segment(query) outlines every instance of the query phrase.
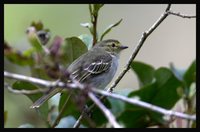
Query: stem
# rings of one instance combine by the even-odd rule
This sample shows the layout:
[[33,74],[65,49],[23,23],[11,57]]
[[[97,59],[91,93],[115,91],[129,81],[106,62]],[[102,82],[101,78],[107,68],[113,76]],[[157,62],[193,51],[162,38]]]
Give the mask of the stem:
[[63,106],[62,105],[62,110],[61,108],[60,112],[52,126],[52,128],[55,128],[56,126],[56,124],[57,126],[60,121],[64,112],[65,112],[66,107],[67,109],[67,104],[70,98],[72,93],[70,92]]
[[[178,117],[183,119],[196,120],[196,115],[191,115],[178,112],[164,109],[164,108],[159,107],[142,101],[131,98],[126,97],[121,95],[118,95],[113,93],[109,93],[109,92],[97,89],[98,88],[91,87],[90,90],[92,90],[88,92],[90,99],[91,97],[93,101],[94,100],[93,93],[90,92],[92,92],[97,93],[105,96],[101,97],[103,98],[106,96],[112,97],[113,98],[118,99],[131,104],[139,106],[143,108],[150,109],[148,110],[154,111],[161,114],[166,115]],[[75,80],[73,80],[73,84],[67,84],[63,86],[64,83],[63,82],[59,82],[55,83],[57,84],[56,86],[54,81],[52,84],[52,82],[40,79],[37,79],[35,78],[22,75],[15,74],[6,72],[4,72],[4,77],[11,78],[11,79],[15,79],[19,80],[28,81],[32,83],[40,84],[43,86],[47,87],[52,86],[58,87],[67,88],[72,90],[73,89],[85,90],[86,88],[84,85]],[[38,80],[38,82],[34,81],[37,80]],[[91,107],[88,109],[91,110]],[[92,106],[95,104],[91,105]],[[98,104],[97,106],[99,107]],[[32,82],[31,81],[32,78]],[[40,83],[41,82],[43,83]]]
[[130,68],[130,66],[132,62],[135,58],[139,51],[143,45],[148,36],[155,30],[168,15],[169,14],[165,12],[169,12],[167,11],[170,10],[171,4],[169,4],[166,9],[165,11],[160,17],[149,29],[150,30],[145,31],[142,35],[141,40],[140,38],[139,42],[133,52],[129,60],[128,61],[127,66],[126,64],[125,68],[119,75],[115,81],[111,86],[112,87],[108,88],[108,91],[112,92],[113,90],[113,88],[115,88],[119,82],[124,76]]
[[97,22],[98,14],[93,14],[93,18],[94,18],[92,22],[93,24],[93,47],[97,42]]

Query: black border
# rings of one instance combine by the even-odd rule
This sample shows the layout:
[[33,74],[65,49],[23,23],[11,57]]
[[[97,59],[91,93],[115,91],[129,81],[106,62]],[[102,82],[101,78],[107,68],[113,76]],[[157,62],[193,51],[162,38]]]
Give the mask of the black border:
[[[199,18],[199,13],[197,12],[200,12],[197,2],[199,0],[189,0],[185,1],[181,0],[145,0],[147,1],[141,0],[126,0],[120,1],[108,0],[104,1],[96,0],[89,0],[91,1],[85,0],[70,0],[72,1],[57,0],[53,1],[53,0],[50,1],[42,0],[3,0],[4,4],[82,4],[95,3],[114,4],[170,4],[168,3],[175,4],[196,4],[196,17],[197,15],[196,22],[196,37],[196,54],[197,72],[196,76],[197,80],[196,82],[197,94],[196,106],[197,106],[196,110],[197,114],[196,128],[199,128],[200,122],[198,116],[198,112],[200,112],[200,105],[198,99],[200,98],[198,97],[200,92],[199,85],[200,87],[198,79],[199,77],[199,73],[200,71],[198,69],[200,61],[198,57],[198,48],[200,51],[200,43],[198,37],[199,28],[200,28],[198,20]],[[0,128],[4,128],[4,114],[3,116],[4,110],[4,96],[2,93],[4,92],[3,87],[3,86],[0,88],[1,92],[0,90],[1,97],[0,98],[2,103],[1,104],[1,113],[2,113],[0,117]],[[2,13],[1,16],[1,20],[3,21],[1,25],[1,28],[3,31],[0,32],[3,37],[3,38],[1,39],[3,44],[4,33],[3,35],[4,30],[4,6],[5,5],[1,4],[0,11]],[[37,131],[37,129],[41,130],[41,128],[35,128]],[[8,129],[14,129],[12,128],[5,128]],[[3,85],[3,81],[2,80],[2,85]],[[177,130],[181,130],[179,129],[174,129]],[[24,129],[20,129],[20,131],[22,130]],[[147,129],[148,131],[151,129]],[[68,130],[73,130],[71,129],[70,129]],[[174,130],[172,129],[171,129],[169,130]],[[2,55],[3,57],[3,52]],[[183,130],[182,128],[181,131]]]

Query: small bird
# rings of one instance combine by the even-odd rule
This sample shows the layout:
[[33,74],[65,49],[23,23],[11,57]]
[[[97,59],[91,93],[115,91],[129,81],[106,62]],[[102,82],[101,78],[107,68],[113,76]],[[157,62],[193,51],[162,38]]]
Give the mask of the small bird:
[[[129,47],[123,46],[118,40],[110,39],[107,40],[104,40],[97,43],[94,47],[84,54],[82,55],[78,58],[66,69],[70,74],[70,76],[74,79],[84,84],[88,84],[96,88],[101,89],[105,89],[108,84],[110,83],[114,76],[117,70],[118,66],[119,55],[121,51]],[[37,108],[41,106],[44,102],[54,95],[62,90],[61,88],[55,88],[57,89],[53,89],[46,94],[44,95],[35,102],[30,108]]]

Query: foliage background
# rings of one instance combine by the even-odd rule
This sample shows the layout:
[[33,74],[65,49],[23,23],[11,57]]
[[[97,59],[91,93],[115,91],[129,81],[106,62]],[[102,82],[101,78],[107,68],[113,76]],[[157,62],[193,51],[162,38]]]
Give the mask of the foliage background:
[[[14,47],[21,50],[28,49],[29,45],[26,36],[25,31],[32,21],[36,21],[41,20],[47,28],[51,29],[52,39],[56,34],[64,38],[74,36],[78,36],[85,33],[89,33],[90,32],[79,24],[90,20],[89,16],[88,5],[84,4],[80,5],[62,5],[58,4],[54,5],[46,4],[39,5],[35,4],[28,5],[28,4],[19,5],[6,4],[4,7],[4,40],[6,40]],[[196,19],[184,19],[170,15],[154,32],[147,40],[135,59],[152,65],[157,68],[161,66],[167,66],[168,68],[170,62],[173,62],[177,68],[186,69],[196,57]],[[109,38],[113,38],[117,39],[130,48],[121,54],[120,66],[117,73],[122,70],[134,48],[139,40],[143,31],[149,28],[162,13],[166,6],[158,4],[154,5],[140,5],[136,4],[130,5],[125,4],[117,5],[110,4],[103,6],[100,12],[98,22],[98,31],[101,32],[110,24],[116,22],[122,18],[123,20],[121,24],[110,32],[104,39]],[[34,110],[30,109],[31,101],[24,96],[8,93],[6,89],[4,92],[4,110],[8,110],[8,118],[5,127],[16,127],[27,122],[37,124],[37,127],[43,127],[43,123],[39,118]],[[115,89],[117,91],[121,90],[125,88],[130,89],[138,89],[138,84],[137,79],[134,73],[130,70]],[[20,67],[16,65],[10,65],[10,63],[4,60],[4,70],[21,74],[30,75],[28,67]],[[176,5],[172,5],[172,10],[176,12],[180,12],[184,14],[188,14],[195,15],[196,5],[180,5]]]

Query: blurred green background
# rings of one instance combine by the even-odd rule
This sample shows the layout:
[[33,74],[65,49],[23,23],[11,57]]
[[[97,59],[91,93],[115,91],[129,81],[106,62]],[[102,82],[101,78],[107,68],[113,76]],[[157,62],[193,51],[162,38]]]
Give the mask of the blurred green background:
[[[64,38],[67,37],[78,36],[82,34],[89,34],[88,30],[79,24],[90,21],[88,5],[86,4],[8,4],[4,4],[4,39],[13,47],[22,51],[30,47],[27,40],[25,32],[27,27],[29,26],[32,21],[37,21],[41,20],[46,28],[49,28],[51,32],[51,41],[56,34]],[[157,68],[163,66],[169,67],[169,63],[173,62],[177,68],[186,69],[192,61],[196,58],[196,19],[185,19],[174,16],[169,16],[152,34],[146,41],[136,58],[136,60],[151,64]],[[125,65],[134,48],[138,42],[143,32],[149,28],[160,16],[166,8],[167,4],[129,4],[131,5],[125,4],[106,4],[101,8],[98,21],[98,32],[101,33],[108,25],[116,22],[122,18],[123,19],[122,23],[111,31],[104,39],[111,38],[117,39],[125,45],[130,46],[127,50],[121,54],[120,65],[116,77]],[[35,111],[29,108],[32,102],[25,96],[21,95],[17,95],[10,93],[6,90],[4,90],[4,110],[8,110],[8,118],[5,127],[17,127],[25,123],[31,123],[38,127],[44,127],[44,123],[37,115]],[[114,91],[118,91],[126,89],[138,89],[138,84],[137,79],[133,72],[129,71],[121,81]],[[174,4],[171,9],[176,12],[180,12],[184,14],[196,15],[196,5],[188,4]],[[4,61],[4,70],[26,75],[30,75],[28,67],[21,67],[12,64],[5,60]]]

